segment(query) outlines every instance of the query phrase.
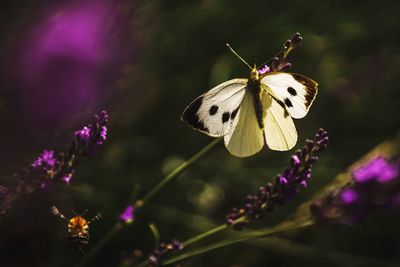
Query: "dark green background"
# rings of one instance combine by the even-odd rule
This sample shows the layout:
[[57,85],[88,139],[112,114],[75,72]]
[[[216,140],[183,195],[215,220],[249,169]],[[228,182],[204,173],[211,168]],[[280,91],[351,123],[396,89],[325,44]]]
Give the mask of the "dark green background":
[[[10,68],[23,36],[40,17],[42,10],[56,4],[51,1],[19,1],[2,1],[0,5],[0,97],[1,183],[9,183],[11,175],[29,164],[44,149],[66,150],[73,131],[92,121],[93,114],[105,108],[110,114],[109,139],[94,157],[82,160],[70,187],[60,186],[49,192],[38,192],[18,200],[10,212],[2,217],[0,227],[0,266],[67,266],[75,264],[83,256],[75,252],[65,238],[65,225],[48,211],[53,203],[71,217],[71,208],[77,211],[102,212],[104,219],[92,226],[90,247],[95,245],[114,224],[120,212],[133,198],[133,188],[138,184],[142,195],[178,164],[188,158],[210,142],[210,138],[186,127],[180,120],[180,114],[193,99],[219,83],[231,78],[247,77],[248,69],[225,48],[228,41],[247,61],[260,63],[273,56],[293,33],[300,32],[303,37],[302,46],[291,55],[293,66],[291,71],[308,76],[319,83],[319,93],[308,115],[295,123],[299,134],[298,148],[321,127],[328,130],[331,142],[315,166],[312,183],[286,207],[280,209],[250,227],[255,228],[272,224],[290,215],[297,206],[376,145],[395,136],[399,129],[400,69],[400,3],[394,1],[118,1],[127,18],[122,27],[126,29],[123,39],[130,52],[111,72],[95,104],[81,107],[66,117],[48,121],[23,107],[21,99],[28,96],[16,90],[9,78]],[[146,224],[153,221],[158,227],[163,241],[174,239],[185,240],[211,227],[209,223],[221,224],[231,207],[242,204],[246,195],[254,192],[286,167],[292,151],[284,152],[265,151],[247,159],[234,158],[221,145],[197,162],[185,173],[162,190],[147,207],[137,214],[137,223],[120,233],[95,257],[89,266],[117,266],[124,256],[139,248],[146,256],[155,244]],[[374,215],[360,225],[353,227],[317,227],[287,238],[319,248],[390,261],[398,261],[400,256],[399,215],[391,213]],[[349,266],[346,259],[328,260],[318,257],[307,257],[284,250],[274,250],[265,245],[239,244],[195,257],[183,262],[183,266],[313,266]]]

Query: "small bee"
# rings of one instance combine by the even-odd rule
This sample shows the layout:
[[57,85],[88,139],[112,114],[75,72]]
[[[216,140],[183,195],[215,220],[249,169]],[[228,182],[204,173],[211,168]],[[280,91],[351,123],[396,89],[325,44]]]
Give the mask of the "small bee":
[[89,224],[100,219],[101,219],[101,214],[97,213],[92,219],[88,221],[82,217],[87,211],[86,209],[82,214],[77,215],[73,210],[75,217],[68,219],[59,211],[57,207],[53,206],[52,205],[51,210],[53,214],[67,221],[68,221],[68,225],[67,230],[68,231],[67,238],[72,241],[74,245],[78,248],[79,251],[83,252],[83,250],[88,243],[89,237]]

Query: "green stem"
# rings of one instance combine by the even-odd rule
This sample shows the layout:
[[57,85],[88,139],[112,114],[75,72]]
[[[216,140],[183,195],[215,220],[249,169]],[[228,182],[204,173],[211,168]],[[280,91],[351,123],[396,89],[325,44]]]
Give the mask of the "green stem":
[[154,241],[154,247],[157,247],[159,245],[160,241],[160,235],[159,231],[157,227],[154,223],[150,223],[149,226],[150,229],[153,235]]
[[[190,250],[181,254],[166,260],[162,262],[162,265],[166,265],[177,262],[184,259],[210,251],[216,249],[241,242],[247,241],[252,239],[269,236],[275,234],[298,229],[312,225],[314,222],[307,217],[301,221],[293,221],[289,223],[281,224],[273,228],[269,228],[255,231],[241,232],[225,239],[212,244]],[[189,246],[210,236],[229,228],[229,225],[225,224],[222,224],[211,229],[187,240],[182,243],[184,250]],[[149,265],[147,260],[140,263],[137,267],[144,267]],[[234,223],[237,223],[245,219],[245,216],[237,219]],[[120,267],[124,267],[121,264]]]
[[[208,152],[217,144],[223,139],[219,138],[214,140],[194,155],[189,159],[181,164],[166,176],[154,187],[143,197],[143,199],[137,201],[136,203],[141,203],[135,208],[141,208],[146,203],[159,191],[169,182],[180,174],[185,170],[192,164]],[[100,249],[104,247],[107,242],[121,229],[123,228],[124,224],[118,222],[96,245],[90,252],[85,255],[85,257],[75,266],[80,267],[85,266],[97,253]]]
[[[222,231],[228,228],[229,226],[227,223],[220,225],[213,228],[212,229],[198,235],[182,243],[183,247],[185,248],[205,238],[214,234]],[[232,224],[233,225],[237,223],[241,222],[247,218],[243,216],[234,221]]]
[[[161,264],[166,265],[177,262],[181,260],[201,254],[213,250],[238,243],[250,240],[257,238],[270,236],[276,234],[285,232],[295,230],[313,225],[314,222],[311,220],[306,220],[302,222],[294,222],[290,224],[280,225],[276,227],[270,229],[246,232],[229,237],[221,241],[217,242],[201,247],[196,248],[166,260]],[[141,266],[147,266],[145,265],[138,265]],[[187,241],[191,241],[191,239]]]
[[[228,225],[226,224],[222,224],[211,229],[196,236],[189,239],[182,243],[183,248],[186,248],[191,245],[212,235],[222,231],[228,228]],[[143,267],[148,265],[148,261],[143,261],[145,262],[141,262],[137,267]],[[240,222],[243,218],[239,218],[233,223],[237,222]],[[120,267],[123,267],[123,265],[120,265]]]
[[174,178],[180,174],[185,170],[193,163],[203,156],[222,140],[223,139],[219,138],[214,140],[194,155],[189,159],[181,164],[170,173],[166,176],[155,186],[143,197],[143,204],[149,202],[150,199],[159,191],[169,182]]
[[189,239],[182,243],[183,247],[185,248],[205,238],[221,231],[228,228],[228,226],[227,224],[224,224],[220,225],[194,237]]

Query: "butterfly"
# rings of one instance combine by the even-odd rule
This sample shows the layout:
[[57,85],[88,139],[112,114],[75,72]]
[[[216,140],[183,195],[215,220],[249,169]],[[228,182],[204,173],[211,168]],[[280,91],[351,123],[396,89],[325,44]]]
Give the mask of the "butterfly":
[[89,221],[83,218],[82,216],[87,210],[83,213],[79,215],[75,214],[75,217],[68,219],[61,213],[57,207],[53,206],[51,208],[51,212],[55,215],[64,220],[68,221],[67,232],[67,236],[70,241],[77,247],[79,251],[83,252],[83,248],[84,249],[88,243],[89,239],[89,224],[93,222],[101,219],[101,213],[94,214],[96,215]]
[[264,73],[258,70],[256,66],[252,67],[245,61],[227,44],[231,51],[251,69],[249,79],[241,78],[231,79],[216,86],[204,94],[195,99],[183,112],[181,120],[194,129],[213,137],[223,137],[226,148],[233,155],[239,157],[248,157],[258,153],[265,145],[273,150],[284,151],[291,149],[297,143],[297,132],[292,118],[299,119],[304,117],[308,112],[318,92],[317,83],[308,77],[299,74],[282,72],[268,72]]

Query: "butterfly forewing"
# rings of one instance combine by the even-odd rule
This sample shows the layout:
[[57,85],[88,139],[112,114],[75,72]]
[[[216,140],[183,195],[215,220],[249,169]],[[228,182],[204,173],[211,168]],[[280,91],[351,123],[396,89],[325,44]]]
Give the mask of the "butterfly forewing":
[[254,106],[253,97],[251,94],[247,93],[244,97],[239,109],[238,113],[238,119],[233,122],[232,129],[229,133],[224,136],[225,145],[228,151],[233,155],[239,157],[247,157],[255,154],[261,150],[264,145],[263,130],[259,126],[256,115]]
[[232,79],[221,84],[215,87],[192,102],[185,110],[182,115],[181,119],[193,128],[214,137],[220,137],[226,135],[230,130],[238,114],[239,108],[245,94],[246,89],[247,79]]
[[309,78],[298,74],[278,72],[273,72],[264,76],[261,80],[261,85],[268,93],[272,95],[277,102],[286,109],[290,116],[297,119],[299,118],[303,118],[307,113],[317,94],[317,83]]

